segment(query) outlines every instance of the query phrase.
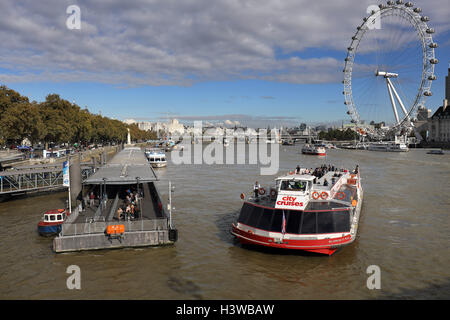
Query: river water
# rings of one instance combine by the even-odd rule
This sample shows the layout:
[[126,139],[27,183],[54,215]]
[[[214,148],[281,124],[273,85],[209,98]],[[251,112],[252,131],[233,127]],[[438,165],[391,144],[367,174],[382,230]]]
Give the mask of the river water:
[[[36,225],[43,211],[63,206],[68,193],[64,192],[26,198],[0,203],[0,217],[2,222],[0,271],[0,299],[272,299],[276,300],[307,299],[450,299],[450,218],[450,155],[430,155],[420,149],[404,153],[391,153],[349,150],[329,150],[326,157],[305,156],[300,153],[301,145],[291,146],[280,146],[280,160],[278,174],[261,177],[258,165],[175,165],[170,160],[167,168],[157,169],[162,181],[158,183],[163,199],[167,199],[168,179],[176,186],[173,195],[174,221],[179,233],[178,241],[172,246],[138,249],[107,250],[57,254],[52,251],[52,241],[37,234]],[[329,256],[251,248],[240,245],[229,233],[231,223],[236,219],[242,204],[239,196],[241,192],[249,192],[256,179],[264,186],[271,185],[275,177],[293,169],[298,165],[305,167],[316,167],[324,163],[352,168],[359,163],[365,197],[356,242]],[[69,275],[66,271],[69,265],[78,265],[81,271],[81,290],[69,290],[65,284]],[[372,273],[367,273],[367,268],[373,265],[379,266],[381,289],[368,289],[367,282]]]

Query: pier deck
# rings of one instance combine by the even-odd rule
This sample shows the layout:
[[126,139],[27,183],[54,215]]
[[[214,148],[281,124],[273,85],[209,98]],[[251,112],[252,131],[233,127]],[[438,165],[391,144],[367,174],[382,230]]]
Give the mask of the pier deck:
[[[90,207],[88,200],[80,212],[76,212],[64,222],[61,234],[54,239],[53,247],[55,252],[64,252],[99,249],[150,246],[172,244],[177,240],[177,231],[169,225],[169,218],[164,210],[160,196],[154,183],[158,178],[152,168],[148,163],[143,151],[138,148],[126,148],[117,154],[109,163],[102,167],[93,175],[83,182],[87,196],[92,192],[97,196],[94,207]],[[117,213],[118,207],[122,208],[124,212],[128,204],[126,198],[130,191],[138,197],[135,203],[136,213],[119,219]],[[113,225],[120,225],[124,227],[124,233],[111,235],[106,233],[107,227]]]

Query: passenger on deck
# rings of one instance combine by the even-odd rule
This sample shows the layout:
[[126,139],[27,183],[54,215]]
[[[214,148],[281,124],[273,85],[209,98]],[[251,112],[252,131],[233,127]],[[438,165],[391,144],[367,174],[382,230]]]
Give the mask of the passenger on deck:
[[326,186],[328,186],[328,182],[327,179],[324,179],[323,185]]
[[121,207],[119,207],[117,211],[117,219],[120,220],[123,213],[123,211]]
[[94,205],[95,196],[93,192],[92,191],[89,197],[90,201],[90,207],[93,207]]
[[255,198],[258,198],[260,187],[261,189],[260,183],[259,185],[258,181],[256,181],[254,187],[254,194]]
[[300,174],[300,167],[298,164],[295,170],[295,174]]

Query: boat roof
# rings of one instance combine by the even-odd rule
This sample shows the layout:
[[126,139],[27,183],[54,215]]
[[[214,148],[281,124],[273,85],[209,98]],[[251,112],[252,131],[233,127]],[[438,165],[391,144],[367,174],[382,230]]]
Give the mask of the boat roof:
[[[64,212],[66,210],[62,209],[51,209],[53,210],[48,210],[43,214],[60,214]],[[59,211],[62,210],[64,211]]]
[[150,182],[159,180],[153,169],[148,162],[144,152],[140,148],[134,147],[129,147],[124,149],[114,156],[112,160],[102,167],[95,173],[83,182],[83,184],[93,185],[98,184],[109,184],[113,185],[128,184],[136,184],[138,179],[140,183]]

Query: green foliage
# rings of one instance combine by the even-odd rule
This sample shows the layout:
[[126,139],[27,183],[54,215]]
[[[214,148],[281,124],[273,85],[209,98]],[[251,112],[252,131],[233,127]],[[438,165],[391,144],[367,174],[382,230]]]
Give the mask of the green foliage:
[[323,131],[318,134],[319,139],[324,140],[340,140],[338,141],[347,140],[353,140],[358,138],[358,134],[354,131],[349,128],[345,129],[347,130],[332,129],[327,132],[323,132]]
[[126,141],[128,127],[134,140],[146,140],[155,138],[157,133],[142,131],[135,125],[127,125],[123,122],[92,114],[86,109],[82,109],[78,106],[60,98],[58,94],[49,94],[43,103],[29,102],[28,98],[20,95],[19,93],[4,86],[0,86],[0,144],[11,143],[20,143],[24,138],[28,138],[32,143],[40,142],[69,143],[80,143],[84,144],[93,143],[115,142],[120,143]]

